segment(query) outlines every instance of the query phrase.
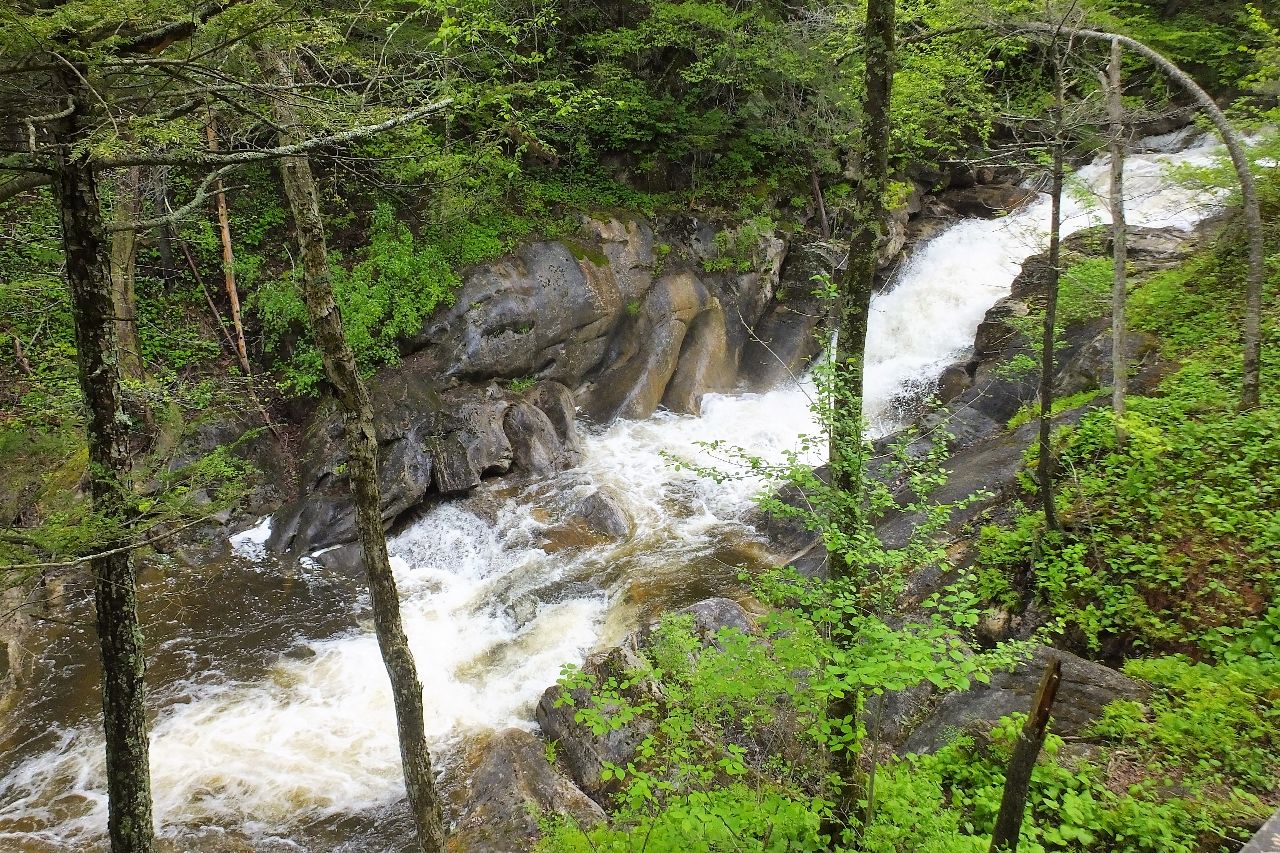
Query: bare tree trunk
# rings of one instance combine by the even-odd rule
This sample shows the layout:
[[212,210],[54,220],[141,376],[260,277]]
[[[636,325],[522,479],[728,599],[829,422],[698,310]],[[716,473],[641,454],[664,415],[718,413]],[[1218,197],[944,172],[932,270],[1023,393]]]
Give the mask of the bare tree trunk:
[[[110,266],[111,270],[113,309],[116,325],[121,374],[126,378],[139,380],[145,377],[136,317],[135,273],[137,232],[129,227],[111,233]],[[137,218],[140,208],[140,168],[134,167],[125,171],[117,182],[113,208],[113,220],[119,224],[125,224]]]
[[1111,159],[1109,204],[1112,220],[1114,273],[1112,298],[1113,388],[1112,398],[1117,444],[1122,446],[1127,439],[1123,423],[1127,385],[1128,366],[1126,348],[1127,332],[1125,315],[1127,292],[1127,229],[1124,194],[1125,132],[1125,118],[1122,94],[1121,45],[1113,40],[1106,82],[1109,115],[1111,126]]
[[811,180],[811,191],[814,199],[819,226],[819,231],[823,239],[830,239],[831,235],[830,225],[820,182],[816,170],[811,166],[810,176]]
[[[222,262],[226,292],[228,297],[237,355],[240,365],[246,376],[253,376],[248,356],[241,316],[241,311],[234,271],[234,255],[229,222],[229,218],[222,181],[219,177],[215,182],[214,187],[222,253]],[[206,134],[209,151],[217,151],[217,141],[214,116],[210,114],[206,123]]]
[[[865,36],[865,98],[861,142],[861,173],[855,197],[855,219],[850,240],[846,274],[838,301],[832,424],[829,450],[832,485],[848,498],[855,512],[860,512],[862,488],[862,453],[861,402],[863,395],[865,350],[869,308],[875,281],[879,243],[885,223],[884,195],[888,179],[888,160],[890,143],[892,88],[896,58],[895,6],[892,0],[872,0],[868,3]],[[837,559],[831,559],[831,574],[837,576],[849,570]]]
[[1240,409],[1245,411],[1257,408],[1260,403],[1261,313],[1265,271],[1265,234],[1257,188],[1242,138],[1210,95],[1176,64],[1145,44],[1129,37],[1101,31],[1060,27],[1055,25],[1027,22],[1014,25],[1013,30],[1064,35],[1120,44],[1141,55],[1159,68],[1189,94],[1214,125],[1230,155],[1241,186],[1242,205],[1249,245],[1248,274],[1246,304],[1243,326],[1243,375]]
[[[401,619],[398,593],[389,560],[380,509],[381,499],[377,468],[377,442],[371,402],[345,334],[333,290],[318,196],[307,157],[289,157],[280,161],[281,175],[294,220],[301,251],[305,300],[326,373],[344,413],[349,453],[348,466],[371,594],[376,635],[392,687],[406,788],[421,848],[429,853],[442,850],[444,841],[442,813],[424,733],[423,691]],[[277,53],[263,52],[259,58],[269,79],[291,86],[293,77],[290,61]],[[283,146],[297,142],[298,117],[287,99],[276,100],[276,118],[286,131],[279,136]]]
[[1031,707],[1030,713],[1015,742],[1007,771],[1000,810],[998,814],[989,853],[1011,853],[1016,850],[1024,815],[1029,784],[1036,760],[1046,737],[1050,713],[1061,679],[1061,662],[1054,657],[1046,668]]
[[[124,412],[111,271],[94,173],[82,145],[90,132],[83,117],[87,98],[83,69],[68,67],[60,71],[61,84],[76,106],[56,144],[54,190],[59,209],[74,322],[80,383],[86,406],[90,493],[94,511],[115,525],[111,541],[95,543],[104,551],[123,544],[129,524],[129,422]],[[113,853],[149,853],[154,837],[149,774],[149,757],[144,698],[145,663],[142,636],[137,616],[135,579],[128,551],[91,560],[98,636],[103,670],[103,703],[109,809],[108,830]]]
[[1064,101],[1062,58],[1055,43],[1054,48],[1055,89],[1053,154],[1048,268],[1046,272],[1046,299],[1042,341],[1042,356],[1039,394],[1040,398],[1039,439],[1037,473],[1043,510],[1048,529],[1058,531],[1053,484],[1054,466],[1051,441],[1056,313],[1060,277],[1061,249],[1061,213],[1064,178],[1064,142],[1062,136]]

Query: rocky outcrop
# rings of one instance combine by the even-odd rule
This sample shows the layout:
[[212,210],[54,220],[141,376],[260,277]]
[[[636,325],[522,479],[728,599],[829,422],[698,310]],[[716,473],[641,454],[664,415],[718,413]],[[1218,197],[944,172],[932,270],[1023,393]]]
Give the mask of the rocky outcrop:
[[942,196],[943,202],[962,216],[989,217],[1005,214],[1021,207],[1038,194],[1033,190],[1009,184],[990,184],[976,184],[970,187],[951,190]]
[[550,763],[546,746],[537,736],[520,729],[506,729],[471,742],[445,780],[446,813],[452,818],[445,850],[460,853],[523,853],[532,849],[539,835],[539,818],[547,814],[574,820],[585,829],[604,821],[604,811]]
[[[450,496],[472,490],[486,477],[514,472],[526,476],[540,476],[575,463],[578,443],[568,407],[568,389],[545,382],[524,399],[495,385],[480,387],[465,385],[441,390],[438,378],[420,373],[422,360],[411,360],[379,375],[370,383],[380,444],[379,465],[383,518],[387,526],[434,495]],[[346,468],[347,452],[342,420],[331,402],[318,410],[302,444],[308,450],[299,468],[300,497],[277,514],[268,548],[303,553],[356,541],[355,520]]]
[[704,394],[731,390],[738,382],[743,351],[773,298],[787,245],[773,234],[755,237],[755,244],[737,247],[742,256],[726,267],[716,225],[692,218],[670,219],[654,226],[635,219],[586,219],[575,240],[529,243],[510,256],[473,270],[466,278],[452,307],[433,317],[408,345],[439,374],[457,383],[533,377],[557,381],[572,389],[583,412],[601,423],[616,417],[645,418],[661,405],[679,412],[697,412]]
[[1120,699],[1140,701],[1148,695],[1147,686],[1109,668],[1058,649],[1038,645],[1029,658],[1010,671],[992,674],[990,683],[945,696],[925,719],[911,731],[904,748],[908,752],[931,752],[941,747],[959,731],[987,731],[1000,719],[1011,714],[1027,713],[1045,667],[1053,656],[1062,662],[1062,679],[1053,709],[1050,730],[1059,735],[1069,737],[1081,734],[1098,718],[1107,704]]

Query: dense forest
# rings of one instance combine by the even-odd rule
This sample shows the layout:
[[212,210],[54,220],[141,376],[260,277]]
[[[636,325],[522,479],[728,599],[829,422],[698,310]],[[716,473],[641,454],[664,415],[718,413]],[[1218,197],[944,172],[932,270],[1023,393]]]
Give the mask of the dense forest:
[[600,0],[11,0],[0,11],[0,843],[12,850],[619,851],[1216,851],[1265,850],[1280,788],[1280,10],[1266,2],[1175,0]]

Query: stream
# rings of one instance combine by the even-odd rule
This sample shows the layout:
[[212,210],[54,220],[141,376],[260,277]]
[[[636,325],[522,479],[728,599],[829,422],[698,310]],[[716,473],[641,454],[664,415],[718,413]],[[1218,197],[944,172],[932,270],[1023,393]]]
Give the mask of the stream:
[[[468,734],[513,726],[533,729],[532,707],[564,665],[619,640],[645,618],[708,596],[742,591],[738,574],[770,565],[770,556],[745,520],[761,483],[742,477],[721,482],[673,467],[673,458],[732,471],[733,464],[700,446],[715,439],[779,462],[811,431],[810,386],[800,379],[764,394],[710,395],[698,417],[666,413],[585,431],[580,465],[522,489],[487,483],[466,499],[437,505],[408,525],[389,542],[406,624],[424,685],[429,740],[443,764]],[[197,576],[176,569],[150,568],[141,577],[153,717],[151,757],[156,818],[177,850],[400,850],[411,829],[399,805],[403,792],[390,693],[359,581],[308,560],[284,566],[262,549],[270,518],[235,539],[233,553]],[[1007,217],[961,220],[915,252],[873,302],[868,337],[867,417],[879,435],[898,429],[910,402],[932,391],[940,371],[966,353],[986,309],[1006,294],[1023,261],[1047,244],[1049,201],[1044,195]],[[89,613],[81,606],[82,623],[52,626],[36,651],[37,670],[0,723],[0,849],[33,852],[105,849],[106,804],[94,639]],[[1208,164],[1217,148],[1202,141],[1177,154],[1135,154],[1126,161],[1129,223],[1189,229],[1219,209],[1218,199],[1173,185],[1166,174],[1169,164]],[[586,537],[566,521],[580,498],[605,486],[635,520],[635,536],[620,543]],[[1064,235],[1109,220],[1104,208],[1108,162],[1104,157],[1076,172],[1065,204]]]

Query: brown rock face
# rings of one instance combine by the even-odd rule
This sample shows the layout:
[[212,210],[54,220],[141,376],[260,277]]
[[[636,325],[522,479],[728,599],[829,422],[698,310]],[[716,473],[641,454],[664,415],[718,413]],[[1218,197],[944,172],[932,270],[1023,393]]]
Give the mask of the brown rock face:
[[549,814],[573,819],[583,826],[591,826],[604,821],[604,811],[548,761],[546,746],[537,736],[519,729],[506,729],[470,743],[447,785],[448,814],[456,818],[446,843],[446,850],[461,853],[525,853],[533,848],[539,835],[538,817]]

